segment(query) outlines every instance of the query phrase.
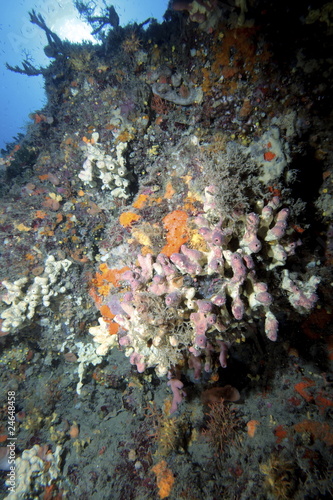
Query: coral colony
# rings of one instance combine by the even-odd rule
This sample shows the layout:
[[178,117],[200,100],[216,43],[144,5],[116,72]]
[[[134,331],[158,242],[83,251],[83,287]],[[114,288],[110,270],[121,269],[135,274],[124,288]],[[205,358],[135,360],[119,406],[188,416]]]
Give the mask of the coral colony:
[[[113,320],[122,328],[118,331],[119,344],[140,373],[153,366],[158,376],[168,375],[174,398],[171,411],[175,411],[184,394],[182,381],[175,379],[175,367],[186,359],[195,369],[195,377],[200,378],[201,367],[208,372],[212,370],[211,359],[214,352],[219,354],[220,365],[226,368],[228,346],[245,340],[247,322],[264,317],[264,331],[269,340],[276,341],[278,332],[278,320],[274,312],[274,298],[269,291],[271,283],[286,290],[291,305],[301,313],[311,310],[317,299],[316,289],[320,279],[314,276],[305,281],[289,275],[287,270],[279,271],[301,242],[292,238],[288,225],[289,209],[281,207],[280,199],[275,196],[267,203],[258,203],[258,210],[237,219],[230,225],[225,225],[222,218],[215,226],[209,222],[214,206],[214,185],[206,189],[205,214],[194,218],[195,232],[202,237],[202,249],[194,249],[182,243],[179,252],[167,256],[161,253],[154,258],[151,254],[137,256],[138,264],[122,274],[120,279],[131,287],[129,291],[105,297],[105,302],[115,316]],[[96,342],[102,344],[97,350],[104,355],[113,344],[106,330],[103,337],[100,333],[103,323],[98,327],[93,327],[89,329]]]

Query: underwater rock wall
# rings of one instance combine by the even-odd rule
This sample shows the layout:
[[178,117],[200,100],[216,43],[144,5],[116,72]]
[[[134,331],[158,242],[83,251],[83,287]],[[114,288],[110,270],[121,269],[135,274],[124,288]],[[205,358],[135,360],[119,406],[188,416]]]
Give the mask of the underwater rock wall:
[[[331,334],[332,316],[331,272],[333,241],[332,124],[329,114],[331,95],[331,26],[325,8],[311,17],[305,5],[280,24],[281,4],[262,10],[259,2],[236,1],[235,5],[196,0],[187,3],[174,2],[162,24],[120,26],[113,6],[107,9],[105,33],[100,44],[71,44],[54,36],[35,12],[31,19],[47,33],[53,60],[47,68],[11,67],[17,73],[43,74],[48,97],[47,106],[33,114],[26,135],[1,153],[0,229],[2,234],[0,277],[1,354],[0,361],[4,394],[9,390],[16,392],[16,428],[20,443],[18,467],[27,466],[23,494],[57,498],[127,498],[252,498],[257,495],[287,498],[328,494],[332,438]],[[300,36],[291,46],[292,32],[280,33],[285,24],[299,30]],[[1,424],[5,430],[5,401],[1,401]],[[31,463],[36,462],[36,478],[31,472]],[[42,443],[52,443],[52,454]]]

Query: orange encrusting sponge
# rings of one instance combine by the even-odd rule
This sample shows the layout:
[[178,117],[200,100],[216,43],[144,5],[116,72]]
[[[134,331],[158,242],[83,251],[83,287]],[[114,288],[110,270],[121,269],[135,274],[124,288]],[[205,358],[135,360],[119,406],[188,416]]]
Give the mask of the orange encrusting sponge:
[[164,460],[162,460],[153,467],[152,470],[156,475],[157,484],[159,491],[159,497],[162,499],[166,498],[169,496],[175,480],[174,476],[171,470],[167,466],[167,462]]
[[162,253],[169,257],[174,253],[178,253],[181,246],[188,241],[187,228],[187,221],[188,217],[187,213],[181,210],[175,210],[163,218],[164,227],[166,228],[167,232],[166,236],[167,244],[162,248],[161,253]]

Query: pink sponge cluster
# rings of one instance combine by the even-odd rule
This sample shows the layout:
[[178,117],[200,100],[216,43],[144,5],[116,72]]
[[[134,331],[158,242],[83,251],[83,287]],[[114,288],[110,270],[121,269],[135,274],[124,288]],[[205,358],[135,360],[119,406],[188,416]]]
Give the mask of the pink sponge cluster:
[[180,251],[168,257],[161,253],[155,258],[151,255],[138,255],[138,265],[123,274],[122,279],[129,284],[130,290],[112,301],[109,308],[114,308],[115,320],[120,326],[119,342],[139,372],[154,366],[158,375],[165,375],[184,357],[194,370],[196,378],[200,377],[201,366],[206,371],[212,370],[212,364],[217,361],[226,368],[228,348],[232,343],[245,340],[249,322],[256,320],[259,326],[263,317],[263,329],[270,340],[275,341],[278,333],[277,305],[273,300],[274,294],[280,295],[280,283],[288,291],[290,303],[300,312],[310,309],[315,304],[318,279],[312,279],[308,285],[293,281],[285,274],[278,271],[283,268],[289,255],[293,254],[299,242],[292,239],[292,232],[288,226],[289,211],[285,208],[279,209],[279,200],[276,196],[267,204],[262,203],[257,213],[250,213],[233,223],[221,221],[212,224],[210,217],[199,216],[194,221],[207,247],[202,251],[183,244]]

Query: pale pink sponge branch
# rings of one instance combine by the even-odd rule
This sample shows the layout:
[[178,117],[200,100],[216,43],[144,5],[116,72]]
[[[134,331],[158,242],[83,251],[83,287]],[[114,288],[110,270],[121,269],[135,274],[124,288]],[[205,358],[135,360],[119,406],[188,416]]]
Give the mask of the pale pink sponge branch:
[[172,402],[170,410],[170,414],[174,413],[178,409],[178,405],[182,402],[183,399],[186,394],[182,389],[184,385],[179,379],[173,378],[168,381],[167,385],[170,386],[171,390],[172,390],[173,396]]

